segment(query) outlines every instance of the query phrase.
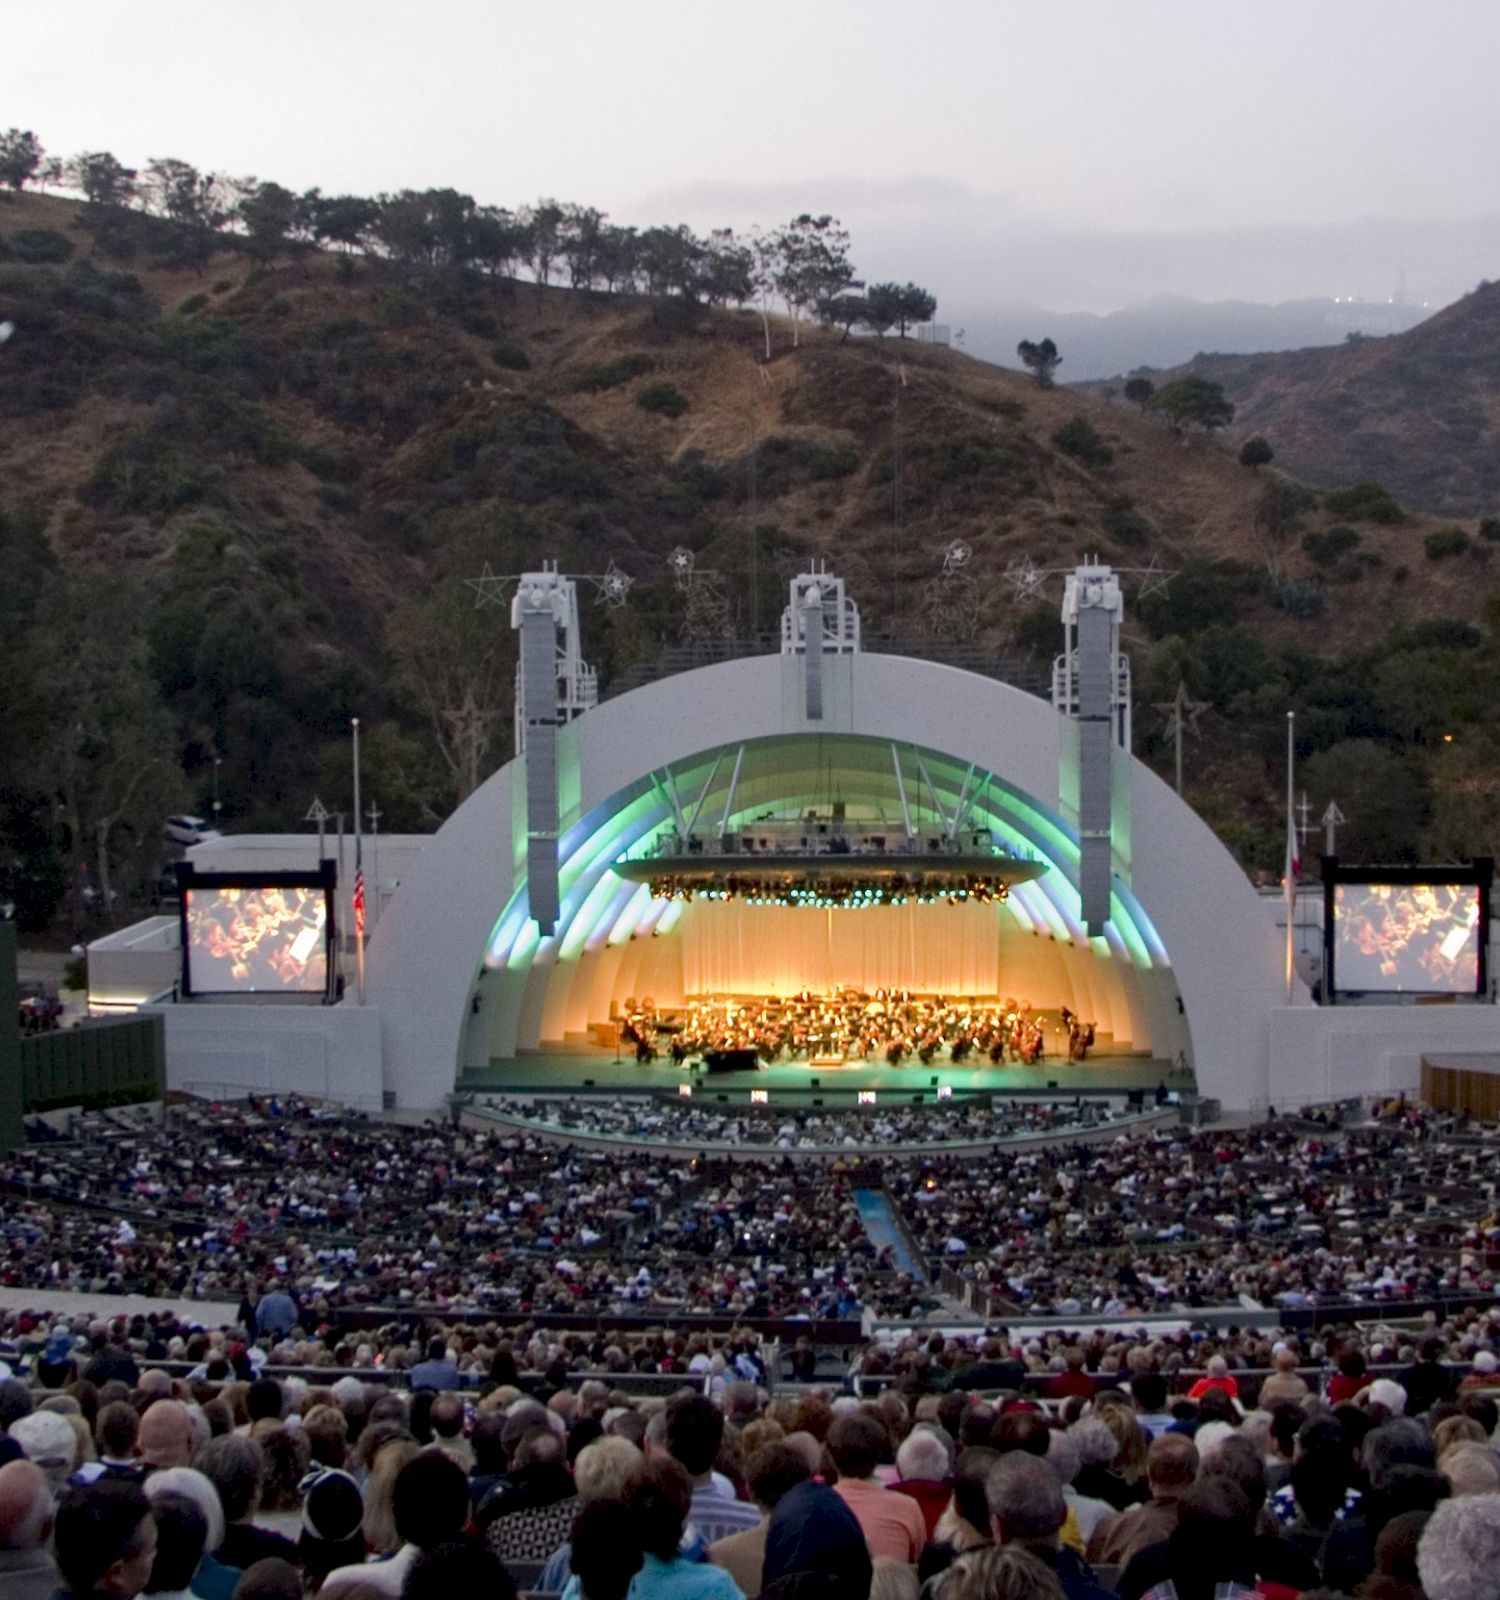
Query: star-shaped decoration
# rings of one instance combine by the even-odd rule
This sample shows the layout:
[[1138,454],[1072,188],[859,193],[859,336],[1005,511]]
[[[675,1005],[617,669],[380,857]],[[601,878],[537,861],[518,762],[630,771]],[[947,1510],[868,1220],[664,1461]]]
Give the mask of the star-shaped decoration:
[[692,577],[695,565],[695,557],[692,551],[680,545],[673,549],[668,559],[668,563],[679,585],[685,585]]
[[506,576],[495,574],[487,560],[482,567],[481,575],[476,579],[464,579],[465,584],[476,591],[475,609],[490,604],[504,605],[506,598],[505,590],[511,580]]
[[1137,598],[1142,600],[1154,594],[1166,594],[1170,582],[1176,573],[1163,568],[1158,553],[1153,553],[1144,569],[1138,569],[1140,579]]
[[1198,734],[1198,719],[1210,708],[1209,703],[1195,701],[1190,697],[1185,681],[1180,680],[1176,693],[1171,701],[1154,703],[1154,709],[1162,713],[1168,729],[1173,730],[1180,726],[1185,733],[1194,736]]
[[600,599],[607,605],[617,608],[624,606],[636,579],[621,569],[612,559],[604,574],[591,580],[595,585]]
[[1015,602],[1024,603],[1034,599],[1040,592],[1047,576],[1029,556],[1019,561],[1012,561],[1007,567],[1003,575],[1012,588],[1012,596]]
[[961,572],[969,566],[972,556],[971,546],[963,539],[955,539],[945,548],[942,569],[945,574]]

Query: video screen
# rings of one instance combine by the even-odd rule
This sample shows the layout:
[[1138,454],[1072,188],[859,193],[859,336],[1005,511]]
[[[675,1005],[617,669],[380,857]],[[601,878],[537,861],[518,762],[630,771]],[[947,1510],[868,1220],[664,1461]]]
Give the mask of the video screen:
[[327,984],[327,890],[321,885],[292,886],[188,887],[185,892],[184,916],[189,989],[194,992],[324,992]]
[[1334,974],[1338,990],[1361,992],[1473,993],[1479,988],[1481,893],[1477,884],[1414,884],[1342,883],[1334,886]]

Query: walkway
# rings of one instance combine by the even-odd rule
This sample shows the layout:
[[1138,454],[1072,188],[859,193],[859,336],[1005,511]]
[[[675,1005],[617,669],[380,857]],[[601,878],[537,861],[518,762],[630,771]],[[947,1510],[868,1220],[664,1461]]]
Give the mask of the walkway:
[[180,1320],[201,1322],[205,1328],[216,1329],[234,1323],[238,1313],[238,1303],[231,1302],[72,1292],[46,1288],[33,1289],[0,1287],[0,1310],[46,1312],[53,1316],[70,1318],[82,1315],[100,1318],[129,1317],[170,1312]]
[[891,1257],[897,1269],[919,1281],[925,1281],[925,1276],[912,1252],[883,1191],[861,1188],[855,1191],[855,1200],[860,1219],[868,1236],[879,1251],[891,1250]]

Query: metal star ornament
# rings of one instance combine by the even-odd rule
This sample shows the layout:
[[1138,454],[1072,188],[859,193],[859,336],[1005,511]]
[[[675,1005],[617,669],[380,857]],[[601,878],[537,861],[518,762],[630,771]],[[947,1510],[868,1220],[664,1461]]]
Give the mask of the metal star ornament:
[[595,583],[600,598],[605,604],[615,608],[621,608],[626,604],[629,593],[635,582],[633,577],[621,569],[612,559],[604,574],[591,580]]
[[1046,574],[1029,556],[1019,561],[1012,561],[1005,570],[1003,577],[1011,586],[1013,600],[1017,603],[1029,602],[1039,594],[1045,582]]
[[1166,594],[1170,582],[1176,574],[1162,566],[1159,555],[1153,552],[1145,568],[1139,570],[1139,582],[1137,598],[1142,600],[1154,594]]
[[478,579],[464,579],[465,584],[476,592],[475,609],[480,608],[488,604],[504,605],[506,601],[506,588],[511,580],[508,576],[495,574],[490,564],[486,560]]

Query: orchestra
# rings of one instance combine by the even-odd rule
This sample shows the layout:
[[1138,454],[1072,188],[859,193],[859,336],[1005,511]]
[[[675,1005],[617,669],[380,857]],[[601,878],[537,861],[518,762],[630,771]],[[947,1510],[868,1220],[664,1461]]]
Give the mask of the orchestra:
[[[651,998],[625,1000],[619,1038],[643,1064],[665,1056],[680,1066],[709,1052],[753,1050],[761,1062],[883,1060],[895,1067],[907,1062],[927,1066],[942,1055],[952,1063],[1037,1064],[1045,1057],[1049,1025],[1026,1001],[915,995],[908,990],[879,988],[872,993],[847,988],[825,996],[804,990],[789,998],[773,996],[692,999],[679,1011],[659,1010]],[[1056,1053],[1075,1063],[1086,1059],[1097,1030],[1064,1006],[1052,1031],[1061,1038]]]

